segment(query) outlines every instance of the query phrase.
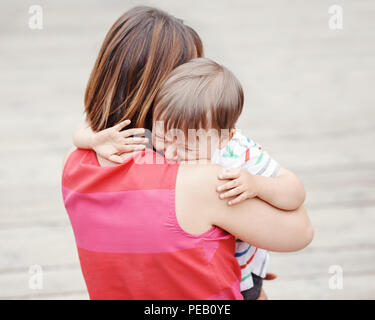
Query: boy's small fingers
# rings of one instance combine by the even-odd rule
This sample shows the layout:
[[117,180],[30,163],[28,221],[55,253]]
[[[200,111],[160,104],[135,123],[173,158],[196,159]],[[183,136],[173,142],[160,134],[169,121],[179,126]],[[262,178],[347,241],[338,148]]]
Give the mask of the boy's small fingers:
[[223,199],[232,197],[237,195],[241,193],[242,193],[242,192],[241,188],[237,187],[238,188],[231,189],[231,190],[224,193],[220,194],[220,198]]
[[219,178],[220,179],[235,179],[239,177],[240,175],[240,170],[236,169],[225,169],[220,173]]
[[234,170],[236,171],[232,171],[232,176],[236,178],[239,178],[241,174],[241,170],[239,169]]
[[228,180],[227,177],[226,179],[222,173],[220,173],[217,178],[220,180]]
[[145,145],[133,144],[131,145],[124,145],[121,149],[121,151],[126,152],[131,152],[136,151],[143,150],[147,147]]
[[217,187],[217,191],[220,192],[230,189],[234,188],[238,186],[238,181],[236,180],[232,180],[222,185]]
[[145,133],[145,129],[143,128],[132,128],[134,129],[130,129],[122,131],[121,134],[124,138],[126,138],[134,135],[143,134]]
[[236,178],[236,176],[230,173],[219,173],[221,174],[217,177],[221,180],[227,180]]
[[245,199],[246,201],[246,197],[243,193],[239,195],[239,196],[232,200],[228,201],[228,205],[232,206],[233,205],[243,202]]
[[126,120],[125,120],[121,122],[116,125],[115,124],[115,129],[119,131],[123,129],[123,128],[127,126],[132,122],[128,119]]
[[148,143],[148,139],[147,138],[137,137],[133,137],[129,138],[125,138],[125,139],[124,143],[127,144],[146,144]]

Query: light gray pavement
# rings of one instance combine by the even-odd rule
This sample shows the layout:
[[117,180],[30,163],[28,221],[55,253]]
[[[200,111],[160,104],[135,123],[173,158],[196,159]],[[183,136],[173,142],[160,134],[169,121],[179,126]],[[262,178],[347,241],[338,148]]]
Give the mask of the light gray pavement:
[[[375,152],[374,148],[375,134],[375,2],[371,0],[299,1],[295,0],[169,1],[34,1],[44,9],[44,29],[39,31],[28,29],[30,1],[2,0],[0,4],[0,111],[0,298],[55,299],[86,299],[87,295],[79,266],[72,231],[61,200],[60,181],[62,158],[71,144],[71,132],[82,119],[84,88],[105,33],[120,14],[136,4],[148,4],[157,6],[182,18],[197,30],[204,42],[206,55],[225,65],[238,75],[244,86],[246,107],[239,125],[245,133],[262,144],[275,159],[301,177],[307,189],[307,206],[316,231],[313,243],[301,252],[289,254],[272,254],[270,270],[278,274],[279,279],[265,285],[269,298],[277,299],[375,299]],[[336,31],[328,29],[328,7],[335,3],[344,8],[344,30]],[[35,291],[28,288],[30,265],[40,265],[44,272],[44,289]],[[339,265],[344,271],[344,289],[334,291],[328,287],[331,265]]]

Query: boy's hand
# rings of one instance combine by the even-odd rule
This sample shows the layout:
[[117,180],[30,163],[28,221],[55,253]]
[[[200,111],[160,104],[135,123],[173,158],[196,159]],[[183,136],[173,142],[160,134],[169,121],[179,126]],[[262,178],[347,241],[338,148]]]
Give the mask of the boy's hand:
[[144,134],[146,129],[142,128],[136,128],[120,131],[125,127],[130,124],[131,120],[125,120],[112,127],[106,129],[99,132],[94,135],[92,144],[92,148],[97,154],[106,159],[113,162],[118,163],[123,163],[124,159],[121,155],[125,153],[130,153],[134,151],[141,150],[145,149],[148,139],[143,137],[132,137],[133,135]]
[[230,180],[216,189],[219,194],[220,199],[236,197],[228,202],[228,205],[234,205],[239,203],[247,199],[256,197],[258,193],[258,186],[256,182],[256,178],[247,171],[243,169],[235,168],[231,169],[223,169],[218,178],[220,180]]

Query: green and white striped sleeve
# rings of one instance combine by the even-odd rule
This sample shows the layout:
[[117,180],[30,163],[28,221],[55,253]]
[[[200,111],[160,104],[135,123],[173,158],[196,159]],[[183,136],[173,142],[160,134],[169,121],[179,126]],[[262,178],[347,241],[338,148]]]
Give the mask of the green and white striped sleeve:
[[274,160],[258,143],[252,141],[251,147],[247,150],[243,167],[244,168],[254,175],[258,175],[268,177],[276,177],[280,167],[279,163]]

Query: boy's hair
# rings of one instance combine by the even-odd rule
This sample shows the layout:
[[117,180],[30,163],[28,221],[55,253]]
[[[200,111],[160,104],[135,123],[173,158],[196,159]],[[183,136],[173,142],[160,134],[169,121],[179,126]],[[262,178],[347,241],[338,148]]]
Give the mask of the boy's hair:
[[160,88],[155,99],[153,117],[154,121],[164,121],[164,129],[166,132],[171,129],[181,129],[186,135],[189,129],[208,129],[213,128],[217,129],[220,134],[221,129],[233,129],[241,113],[243,108],[244,99],[242,86],[237,78],[225,67],[207,58],[197,58],[175,68],[169,75]]

